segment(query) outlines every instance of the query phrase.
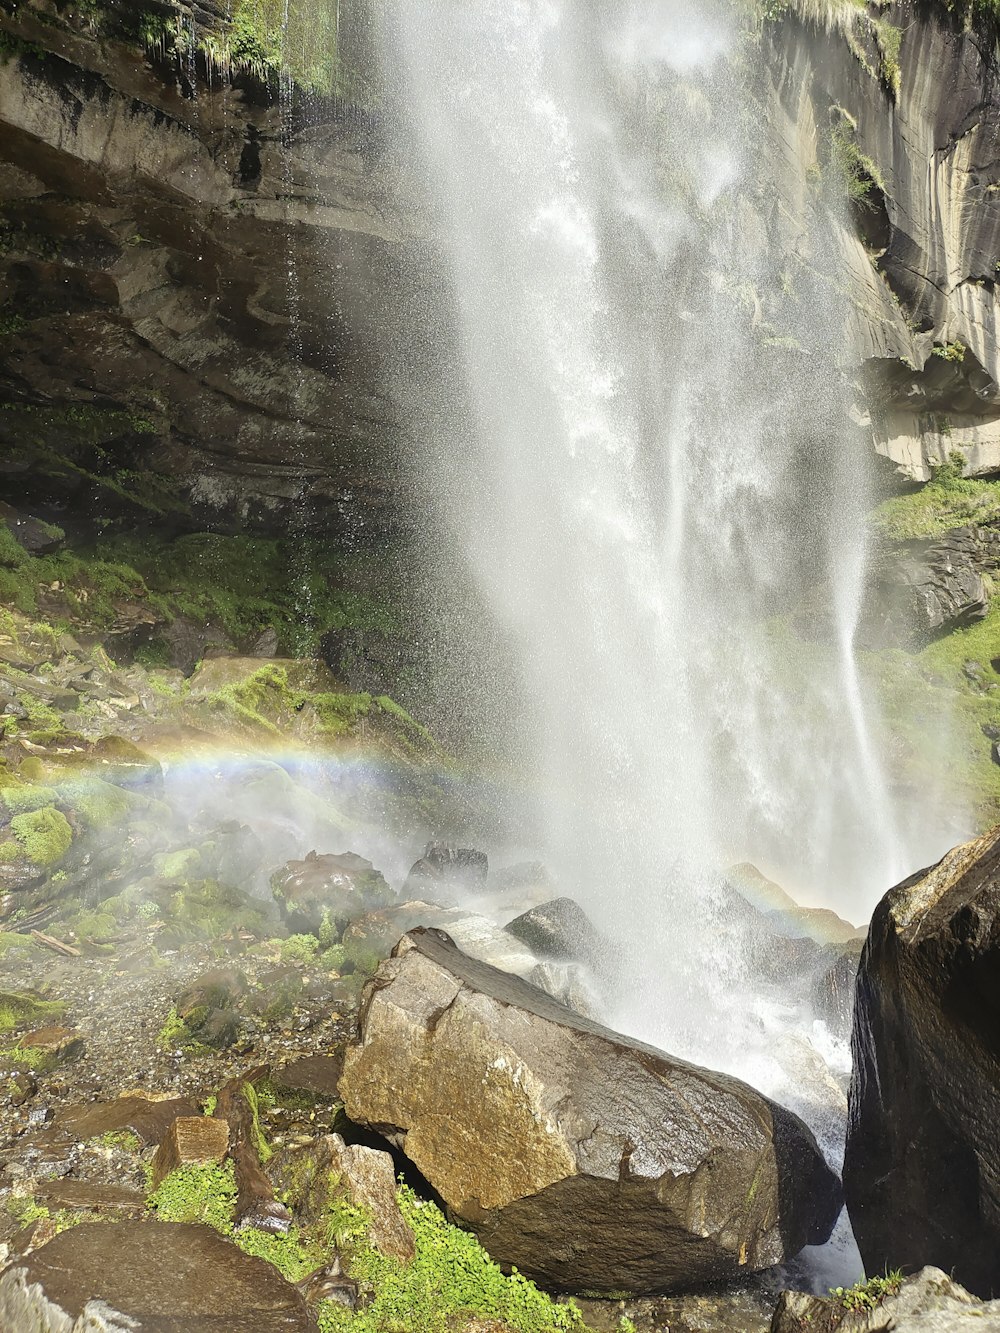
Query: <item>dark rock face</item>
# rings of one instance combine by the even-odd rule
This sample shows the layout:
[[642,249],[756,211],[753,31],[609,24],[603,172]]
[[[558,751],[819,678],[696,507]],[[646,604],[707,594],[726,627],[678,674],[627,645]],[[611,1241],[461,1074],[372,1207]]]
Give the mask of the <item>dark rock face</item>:
[[100,1223],[72,1227],[7,1269],[0,1280],[0,1324],[6,1329],[65,1329],[86,1327],[95,1331],[127,1328],[145,1333],[256,1333],[265,1328],[276,1333],[307,1333],[315,1327],[303,1297],[270,1263],[247,1255],[207,1226],[152,1222]]
[[983,1303],[953,1281],[941,1269],[926,1267],[902,1283],[897,1292],[888,1294],[871,1309],[849,1310],[838,1297],[823,1298],[800,1292],[783,1292],[771,1324],[771,1333],[887,1333],[890,1329],[903,1333],[954,1333],[958,1330],[980,1330],[984,1333],[1000,1333],[1000,1302]]
[[582,908],[570,898],[558,898],[531,909],[507,924],[506,930],[542,957],[570,959],[593,963],[599,958],[601,951],[601,937]]
[[370,909],[389,905],[395,896],[383,877],[369,861],[352,853],[319,855],[311,851],[303,861],[290,861],[272,877],[271,886],[286,924],[293,930],[317,933],[327,924],[342,930],[347,923]]
[[[5,205],[0,270],[0,387],[16,400],[0,425],[4,447],[0,473],[13,491],[56,498],[81,509],[91,500],[192,524],[278,526],[290,507],[313,512],[328,532],[353,537],[387,531],[396,497],[387,483],[406,426],[383,382],[379,348],[405,327],[405,307],[429,275],[429,259],[404,265],[403,255],[420,249],[381,154],[373,117],[314,96],[288,134],[276,93],[247,77],[232,87],[229,76],[186,61],[162,61],[113,22],[116,5],[99,5],[96,16],[24,6],[4,14],[3,104],[0,113],[0,200]],[[187,7],[161,7],[203,35],[226,25],[225,8],[213,5],[188,18]],[[130,474],[120,492],[93,480],[116,470]]]
[[916,646],[941,633],[972,624],[986,616],[990,601],[983,575],[994,571],[1000,563],[1000,532],[995,527],[965,527],[952,530],[933,540],[907,542],[897,553],[881,562],[871,604],[866,611],[866,635],[875,645],[899,643]]
[[447,903],[453,899],[447,893],[448,889],[476,889],[484,886],[488,877],[489,863],[485,854],[474,849],[457,847],[446,843],[430,843],[425,848],[423,855],[411,868],[403,888],[403,895],[416,898],[425,897]]
[[664,1291],[765,1268],[828,1236],[840,1209],[840,1188],[809,1131],[797,1118],[738,1081],[684,1063],[579,1016],[521,980],[466,957],[442,932],[417,930],[406,935],[363,993],[358,1042],[348,1049],[340,1088],[349,1116],[386,1134],[426,1176],[456,1216],[474,1229],[492,1256],[557,1289]]
[[885,1264],[912,1269],[932,1263],[945,1268],[973,1292],[986,1297],[1000,1292],[997,1252],[1000,1245],[1000,988],[1000,829],[950,851],[937,866],[906,879],[883,899],[873,917],[858,976],[852,1041],[854,1062],[844,1180],[850,1216],[867,1271],[881,1272]]

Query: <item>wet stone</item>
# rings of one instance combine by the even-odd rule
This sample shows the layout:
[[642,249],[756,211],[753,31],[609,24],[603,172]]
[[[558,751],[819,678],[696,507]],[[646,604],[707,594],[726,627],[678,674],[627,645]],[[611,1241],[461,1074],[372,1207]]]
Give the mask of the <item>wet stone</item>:
[[147,1145],[158,1145],[162,1141],[176,1117],[180,1115],[194,1116],[200,1112],[194,1101],[184,1098],[173,1098],[157,1101],[138,1096],[126,1096],[113,1101],[64,1108],[56,1118],[55,1129],[67,1137],[82,1141],[123,1130],[131,1130]]
[[276,1087],[290,1090],[307,1092],[331,1100],[338,1100],[337,1084],[343,1071],[343,1053],[339,1052],[330,1056],[309,1056],[293,1062],[276,1072],[272,1080]]
[[95,1333],[127,1328],[134,1333],[304,1333],[315,1330],[304,1296],[265,1261],[247,1255],[207,1226],[152,1222],[96,1223],[71,1228],[10,1266],[0,1278],[0,1328],[49,1331],[87,1328]]
[[39,1184],[35,1191],[35,1198],[52,1209],[75,1210],[102,1213],[123,1214],[138,1217],[145,1211],[145,1197],[140,1191],[121,1186],[68,1178]]

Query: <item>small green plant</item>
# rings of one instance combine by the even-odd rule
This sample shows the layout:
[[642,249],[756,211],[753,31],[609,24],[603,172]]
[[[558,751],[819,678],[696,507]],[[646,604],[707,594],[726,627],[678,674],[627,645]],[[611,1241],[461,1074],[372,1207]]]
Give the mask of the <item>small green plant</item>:
[[897,1269],[879,1276],[875,1276],[848,1288],[841,1287],[831,1288],[830,1293],[846,1310],[860,1312],[874,1310],[888,1296],[893,1296],[897,1294],[903,1282],[903,1270]]
[[952,342],[935,345],[932,350],[933,355],[950,362],[961,363],[964,359],[968,348],[958,339]]
[[851,204],[864,211],[874,211],[876,207],[875,193],[884,194],[884,185],[877,167],[873,160],[861,151],[856,139],[856,128],[845,112],[831,127],[829,135],[830,162]]
[[873,23],[880,52],[880,75],[894,96],[898,96],[901,80],[901,69],[899,60],[903,31],[886,19],[873,19]]

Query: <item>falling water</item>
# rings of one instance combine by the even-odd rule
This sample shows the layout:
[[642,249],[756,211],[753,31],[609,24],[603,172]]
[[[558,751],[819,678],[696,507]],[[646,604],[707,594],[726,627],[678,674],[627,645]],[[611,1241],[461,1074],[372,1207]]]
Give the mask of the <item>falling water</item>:
[[761,56],[738,29],[742,15],[704,0],[384,0],[384,60],[403,113],[396,119],[428,192],[429,228],[440,241],[454,313],[456,370],[414,403],[449,551],[460,550],[513,646],[521,689],[507,726],[523,725],[547,861],[618,945],[618,1023],[691,1056],[772,1082],[761,1063],[773,1035],[771,1018],[742,972],[716,888],[720,868],[747,859],[778,877],[796,896],[860,918],[900,871],[895,821],[853,644],[865,585],[866,446],[849,425],[847,391],[836,360],[844,316],[826,265],[838,203],[832,184],[814,191],[814,234],[795,257],[767,240],[781,191],[755,71]]

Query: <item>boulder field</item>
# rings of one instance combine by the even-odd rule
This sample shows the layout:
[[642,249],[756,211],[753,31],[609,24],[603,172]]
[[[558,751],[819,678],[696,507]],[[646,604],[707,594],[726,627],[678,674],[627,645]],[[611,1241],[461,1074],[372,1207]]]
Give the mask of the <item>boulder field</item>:
[[375,1129],[403,1151],[445,1201],[452,1215],[474,1230],[495,1260],[518,1269],[552,1289],[649,1292],[670,1290],[767,1268],[827,1239],[841,1208],[840,1186],[804,1123],[738,1080],[690,1065],[584,1018],[528,983],[467,956],[441,931],[416,929],[404,936],[362,995],[358,1040],[347,1049],[340,1089],[350,1119]]

